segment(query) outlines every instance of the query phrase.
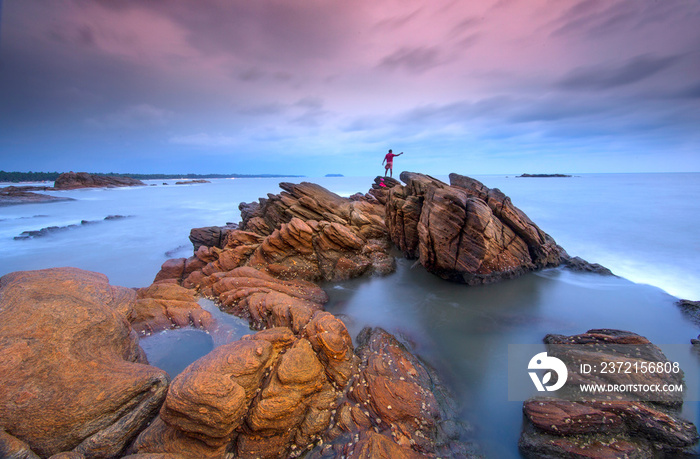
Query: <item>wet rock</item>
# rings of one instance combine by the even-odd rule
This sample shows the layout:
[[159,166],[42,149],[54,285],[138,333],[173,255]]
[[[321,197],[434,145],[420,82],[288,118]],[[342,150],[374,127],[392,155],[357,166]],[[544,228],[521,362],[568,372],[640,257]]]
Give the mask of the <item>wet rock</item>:
[[571,257],[565,254],[562,258],[562,265],[569,269],[573,271],[593,273],[603,275],[614,275],[611,270],[597,263],[591,263],[579,257]]
[[334,425],[324,436],[325,448],[317,448],[311,457],[327,457],[352,454],[354,458],[358,453],[363,457],[384,457],[380,454],[395,454],[386,457],[470,457],[476,454],[472,446],[457,440],[464,431],[464,426],[455,421],[454,402],[435,373],[424,365],[391,335],[379,328],[363,330],[357,340],[359,344],[356,352],[360,359],[360,370],[347,393],[347,400],[341,404],[336,413]]
[[682,299],[676,303],[680,308],[683,314],[695,324],[700,326],[700,301],[694,301]]
[[175,182],[175,185],[185,185],[196,184],[211,183],[210,181],[202,179],[194,179],[196,180],[179,181]]
[[197,228],[193,228],[190,232],[189,238],[193,245],[195,253],[201,246],[203,246],[223,248],[226,236],[230,231],[238,228],[238,224],[229,224],[220,227],[216,226]]
[[[327,377],[329,361],[320,355],[323,347],[295,334],[287,327],[274,327],[217,348],[191,365],[173,381],[158,419],[138,437],[134,449],[140,453],[177,453],[189,457],[222,457],[226,451],[232,451],[236,457],[287,457],[297,455],[296,445],[306,445],[328,428],[342,386],[335,389],[335,382]],[[347,348],[337,350],[333,357],[352,356],[352,343],[329,336],[330,343],[343,342]],[[339,331],[330,326],[327,335]]]
[[137,298],[133,310],[128,318],[134,330],[140,334],[149,334],[159,331],[173,328],[190,327],[208,330],[212,329],[215,321],[209,312],[202,309],[198,303],[193,291],[172,283],[161,283],[153,284],[146,288],[137,289]]
[[107,188],[133,186],[146,186],[141,180],[128,177],[117,176],[94,175],[83,172],[68,172],[62,174],[55,180],[54,187],[56,189],[67,190],[83,188]]
[[429,271],[443,278],[472,285],[493,282],[518,276],[529,271],[559,265],[563,249],[557,245],[551,237],[542,231],[498,189],[489,189],[476,180],[455,174],[450,174],[451,186],[427,175],[403,172],[400,177],[407,185],[403,187],[392,187],[387,202],[387,223],[393,242],[410,258],[419,258],[421,264]]
[[[9,186],[0,189],[0,207],[5,206],[23,204],[56,202],[75,200],[73,198],[59,197],[32,192],[29,188],[38,188],[36,187],[21,187]],[[41,189],[49,189],[51,188],[41,187]]]
[[70,450],[92,457],[117,457],[158,410],[167,390],[168,378],[165,372],[148,365],[137,338],[125,318],[131,313],[136,295],[132,289],[110,286],[105,275],[72,268],[56,268],[37,271],[14,272],[0,278],[0,350],[3,355],[0,365],[0,425],[11,435],[24,442],[38,455],[45,457]]
[[545,339],[549,354],[562,360],[568,367],[567,385],[557,392],[559,399],[541,398],[527,400],[522,407],[527,422],[519,443],[519,448],[525,457],[578,457],[593,458],[626,457],[644,458],[651,457],[678,457],[684,455],[699,439],[696,427],[679,416],[683,397],[677,393],[670,395],[648,392],[631,392],[594,395],[580,391],[580,384],[616,384],[645,385],[682,384],[683,372],[674,373],[637,371],[593,372],[582,374],[578,370],[582,364],[601,366],[601,362],[629,362],[631,369],[652,363],[669,363],[659,348],[650,343],[646,338],[627,331],[604,329],[593,329],[583,334],[570,336],[548,335]]

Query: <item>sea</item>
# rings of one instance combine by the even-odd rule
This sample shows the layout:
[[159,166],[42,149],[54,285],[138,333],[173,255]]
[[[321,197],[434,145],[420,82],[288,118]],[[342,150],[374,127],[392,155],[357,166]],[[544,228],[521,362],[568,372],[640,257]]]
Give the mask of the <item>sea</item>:
[[[395,335],[439,374],[458,399],[460,418],[486,457],[520,458],[517,445],[522,426],[522,400],[512,400],[509,390],[509,346],[541,346],[545,334],[578,334],[594,328],[614,328],[640,333],[662,348],[670,360],[680,362],[688,385],[682,416],[698,425],[700,420],[700,395],[696,381],[700,373],[700,357],[689,344],[700,330],[675,304],[680,298],[700,301],[700,173],[629,174],[585,174],[559,178],[521,178],[514,175],[472,175],[490,188],[499,188],[542,229],[551,235],[568,253],[609,268],[616,276],[572,272],[563,268],[549,269],[492,285],[469,287],[440,280],[412,261],[399,258],[396,273],[383,277],[369,277],[322,285],[331,298],[325,308],[343,318],[354,337],[365,326],[381,326]],[[188,239],[190,228],[240,222],[239,204],[280,192],[279,182],[314,182],[342,196],[368,191],[375,177],[306,177],[277,179],[271,178],[211,179],[211,183],[176,185],[176,180],[151,180],[143,187],[50,191],[46,194],[75,199],[70,201],[0,207],[0,276],[13,271],[69,266],[105,273],[114,285],[141,287],[149,285],[165,259],[192,256],[192,245]],[[219,311],[214,303],[201,299],[201,304],[218,318],[221,330],[208,334],[195,330],[166,331],[141,340],[151,363],[175,375],[187,365],[216,346],[251,332],[243,321]]]

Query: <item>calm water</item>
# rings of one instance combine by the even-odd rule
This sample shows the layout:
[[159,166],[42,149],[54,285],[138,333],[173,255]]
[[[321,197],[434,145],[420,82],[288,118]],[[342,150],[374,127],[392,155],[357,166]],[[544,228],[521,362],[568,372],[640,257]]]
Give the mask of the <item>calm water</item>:
[[[685,344],[700,331],[682,316],[674,304],[676,297],[700,300],[700,236],[700,174],[601,174],[570,178],[528,179],[499,176],[476,176],[489,187],[498,187],[571,254],[603,264],[627,279],[573,273],[556,268],[487,287],[470,288],[441,281],[407,260],[399,260],[397,273],[383,278],[362,279],[324,286],[332,297],[327,309],[344,316],[352,335],[366,325],[381,326],[394,333],[445,376],[463,405],[463,418],[473,424],[477,439],[489,457],[518,457],[517,444],[522,419],[520,402],[507,402],[506,367],[508,343],[540,343],[546,333],[575,334],[591,328],[620,328],[642,334],[658,344]],[[54,195],[77,198],[76,202],[0,207],[0,275],[17,270],[64,266],[74,266],[106,273],[114,285],[148,286],[165,259],[190,255],[189,228],[239,221],[238,203],[279,192],[278,179],[235,179],[188,186],[162,185],[163,181],[151,181],[159,186],[117,189],[50,192]],[[173,374],[213,347],[249,332],[243,323],[219,314],[220,328],[211,334],[189,330],[161,333],[142,341],[151,361]],[[368,190],[372,178],[312,178],[287,181],[312,180],[344,196]],[[13,240],[23,231],[76,224],[82,220],[99,222],[28,240]],[[697,374],[699,358],[687,351],[668,356],[683,363],[683,370]],[[685,403],[684,416],[697,423],[698,403]],[[130,218],[103,221],[107,215],[124,215]],[[202,304],[217,313],[211,303]]]

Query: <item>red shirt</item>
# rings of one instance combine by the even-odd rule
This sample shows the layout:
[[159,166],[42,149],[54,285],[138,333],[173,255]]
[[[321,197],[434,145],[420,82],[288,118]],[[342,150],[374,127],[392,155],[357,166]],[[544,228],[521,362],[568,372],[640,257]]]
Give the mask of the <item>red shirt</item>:
[[385,161],[386,159],[387,163],[391,163],[393,162],[393,158],[398,155],[391,153],[387,153],[386,157],[385,155]]

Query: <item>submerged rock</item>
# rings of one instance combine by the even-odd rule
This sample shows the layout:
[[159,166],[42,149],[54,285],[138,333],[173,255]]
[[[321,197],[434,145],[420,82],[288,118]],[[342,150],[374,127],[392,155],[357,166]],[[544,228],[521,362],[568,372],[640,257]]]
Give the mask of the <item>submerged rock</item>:
[[[595,458],[625,457],[636,458],[683,456],[699,439],[696,427],[679,416],[682,400],[682,392],[660,393],[633,389],[647,385],[682,384],[684,373],[636,371],[580,372],[581,365],[601,366],[601,362],[621,362],[633,370],[654,363],[671,364],[659,349],[642,336],[621,330],[598,329],[574,336],[548,335],[545,339],[549,354],[562,360],[569,368],[567,384],[557,392],[559,399],[541,398],[527,400],[523,406],[526,423],[518,446],[525,457],[540,458],[568,457]],[[580,390],[580,384],[601,384],[634,385],[622,396],[620,392],[596,395]]]
[[74,200],[73,198],[63,197],[57,197],[33,192],[32,189],[51,189],[44,187],[21,187],[9,186],[0,189],[0,207],[20,204],[41,203],[68,201]]
[[390,189],[387,201],[387,224],[392,240],[408,258],[417,258],[427,270],[445,279],[473,285],[493,282],[518,276],[530,271],[559,265],[564,251],[552,238],[541,230],[498,189],[490,189],[473,179],[455,174],[450,174],[451,186],[430,176],[402,171],[401,178],[407,186],[396,186]]
[[169,380],[166,373],[148,365],[137,338],[126,319],[132,309],[136,295],[132,289],[110,286],[105,275],[72,268],[55,268],[43,270],[11,273],[0,278],[0,364],[0,425],[12,436],[27,444],[35,454],[45,457],[70,450],[90,457],[117,457],[159,409],[166,392]]
[[66,190],[85,188],[107,188],[133,186],[145,186],[145,183],[140,180],[129,177],[119,176],[95,175],[82,172],[75,173],[71,171],[60,175],[55,181],[54,186],[55,189]]

